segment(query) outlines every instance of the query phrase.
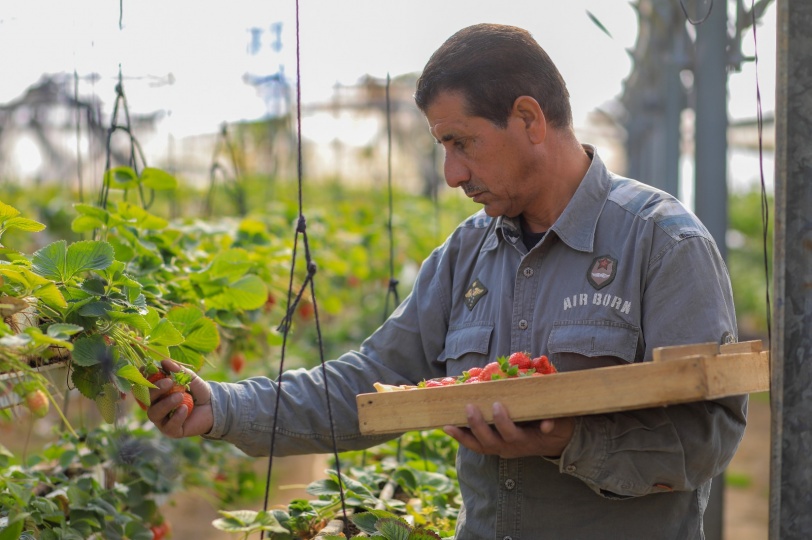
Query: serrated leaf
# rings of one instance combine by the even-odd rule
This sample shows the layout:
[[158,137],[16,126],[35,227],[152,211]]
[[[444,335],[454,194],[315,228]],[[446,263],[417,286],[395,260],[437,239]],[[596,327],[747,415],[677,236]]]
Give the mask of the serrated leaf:
[[119,212],[123,218],[129,221],[133,221],[137,226],[143,229],[158,230],[168,227],[168,221],[160,217],[150,213],[139,206],[127,202],[123,202],[118,205]]
[[170,358],[181,364],[187,365],[196,372],[202,367],[204,360],[204,356],[192,349],[186,348],[182,346],[174,346],[168,348]]
[[110,214],[107,210],[96,206],[80,203],[72,205],[78,214],[94,218],[104,223],[108,221]]
[[368,511],[358,513],[351,516],[350,519],[360,530],[368,534],[374,534],[379,531],[376,527],[377,522],[382,519],[397,519],[396,515],[384,510],[373,509]]
[[397,518],[382,518],[376,524],[376,529],[382,533],[387,540],[409,540],[411,532],[410,526],[406,523]]
[[225,309],[242,311],[246,311],[260,308],[265,304],[268,294],[266,285],[257,275],[250,275],[244,277],[229,285],[227,289],[222,293],[210,297],[205,300],[208,307],[215,309]]
[[215,323],[210,319],[204,316],[199,309],[191,307],[182,307],[178,308],[174,308],[167,313],[166,317],[181,333],[184,336],[185,340],[182,346],[201,353],[207,353],[215,350],[219,343],[219,333]]
[[106,314],[112,320],[122,322],[143,332],[146,332],[150,330],[149,324],[144,317],[138,313],[111,311]]
[[67,303],[62,293],[59,289],[56,284],[52,282],[48,282],[43,285],[39,286],[32,290],[32,295],[42,301],[49,306],[60,308],[67,308]]
[[89,399],[95,399],[101,389],[104,382],[101,369],[97,366],[89,367],[74,365],[71,375],[71,379],[74,387],[85,397]]
[[14,217],[20,215],[20,211],[12,206],[7,204],[0,201],[0,221],[6,220]]
[[172,190],[178,188],[178,182],[174,176],[165,171],[155,168],[147,167],[142,171],[141,178],[142,184],[145,186],[155,190]]
[[80,287],[84,291],[95,296],[103,296],[106,292],[106,287],[107,283],[100,278],[96,277],[92,277],[84,280]]
[[65,339],[82,331],[83,327],[78,325],[65,323],[56,323],[49,325],[46,331],[48,335],[57,338]]
[[108,188],[113,189],[131,189],[138,186],[139,180],[134,170],[130,167],[121,166],[123,167],[116,167],[105,172],[104,177],[104,181]]
[[47,227],[45,225],[34,220],[22,217],[13,217],[5,221],[4,227],[8,229],[14,228],[20,230],[30,232],[38,232],[43,230]]
[[93,366],[100,363],[111,356],[111,354],[101,335],[96,334],[91,336],[80,338],[76,340],[72,356],[72,360],[75,365],[87,367]]
[[242,249],[235,248],[226,251],[217,255],[212,261],[209,267],[204,273],[210,279],[214,280],[224,278],[232,282],[242,277],[254,264],[251,260],[248,252]]
[[104,223],[100,220],[94,217],[88,216],[77,216],[71,223],[71,229],[73,232],[80,233],[90,232],[104,227]]
[[139,385],[151,388],[155,388],[155,385],[149,382],[134,365],[127,364],[119,368],[116,373],[117,376]]
[[112,246],[107,242],[87,240],[88,241],[79,241],[72,244],[67,248],[67,253],[65,269],[68,279],[81,272],[89,270],[101,270],[106,268],[112,264],[114,260],[114,252]]
[[93,302],[88,302],[77,310],[78,314],[85,317],[102,317],[112,310],[113,310],[113,305],[108,301],[97,301]]
[[273,515],[265,511],[257,512],[248,510],[226,511],[220,510],[219,513],[224,517],[213,520],[212,525],[216,528],[228,532],[250,532],[267,531],[280,534],[290,534],[290,531],[283,527]]
[[148,342],[154,345],[171,346],[178,345],[184,342],[184,338],[180,331],[175,328],[169,320],[165,319],[161,319],[157,325],[152,330],[147,337]]
[[62,282],[64,281],[67,253],[67,242],[64,240],[58,240],[36,251],[32,257],[32,270],[38,275],[55,281]]

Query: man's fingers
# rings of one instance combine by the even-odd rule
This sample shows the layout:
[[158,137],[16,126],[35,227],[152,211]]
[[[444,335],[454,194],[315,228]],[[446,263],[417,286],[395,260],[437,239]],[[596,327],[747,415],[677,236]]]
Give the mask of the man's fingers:
[[493,417],[494,425],[499,434],[504,441],[509,443],[518,440],[522,435],[521,430],[511,419],[508,411],[505,406],[498,402],[495,402],[492,407],[493,411]]

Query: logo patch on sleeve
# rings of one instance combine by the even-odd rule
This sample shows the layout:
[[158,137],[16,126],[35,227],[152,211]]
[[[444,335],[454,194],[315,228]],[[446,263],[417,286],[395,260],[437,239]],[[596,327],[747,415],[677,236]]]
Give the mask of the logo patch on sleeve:
[[466,292],[464,301],[469,310],[472,310],[476,304],[488,291],[486,287],[477,279],[475,279]]
[[587,273],[587,278],[590,284],[596,289],[600,289],[610,284],[615,277],[617,269],[617,260],[607,255],[603,255],[595,258]]

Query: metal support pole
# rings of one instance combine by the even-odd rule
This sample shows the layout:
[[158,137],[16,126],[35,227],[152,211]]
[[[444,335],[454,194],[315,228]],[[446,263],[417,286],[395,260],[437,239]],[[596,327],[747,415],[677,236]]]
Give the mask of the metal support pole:
[[[695,211],[715,240],[722,256],[726,259],[727,200],[727,1],[713,2],[711,13],[704,22],[696,26],[696,59],[694,72],[695,106]],[[724,476],[720,475],[713,479],[712,488],[704,520],[704,529],[707,540],[723,540]]]
[[770,540],[812,539],[812,218],[812,162],[809,151],[812,126],[812,42],[809,38],[809,29],[812,25],[812,3],[808,0],[777,0],[777,35],[775,217],[774,246],[774,329],[771,346],[771,372],[772,442],[770,504]]
[[728,124],[727,107],[727,2],[714,2],[710,15],[703,23],[696,26],[696,60],[694,74],[694,86],[696,94],[695,113],[695,211],[714,238],[723,256],[726,256],[725,236],[727,229],[727,128]]

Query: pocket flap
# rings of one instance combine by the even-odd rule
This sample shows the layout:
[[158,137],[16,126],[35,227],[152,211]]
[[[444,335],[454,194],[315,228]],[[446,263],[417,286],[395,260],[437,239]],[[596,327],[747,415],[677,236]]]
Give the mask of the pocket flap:
[[639,329],[632,325],[620,322],[593,320],[580,320],[578,321],[559,321],[554,323],[554,327],[548,339],[548,350],[551,354],[560,353],[575,353],[589,357],[608,356],[617,357],[630,363],[634,362],[639,334]]
[[494,326],[491,324],[482,324],[460,327],[450,328],[447,334],[445,344],[445,348],[439,358],[440,361],[459,358],[464,355],[470,353],[475,353],[487,355]]

